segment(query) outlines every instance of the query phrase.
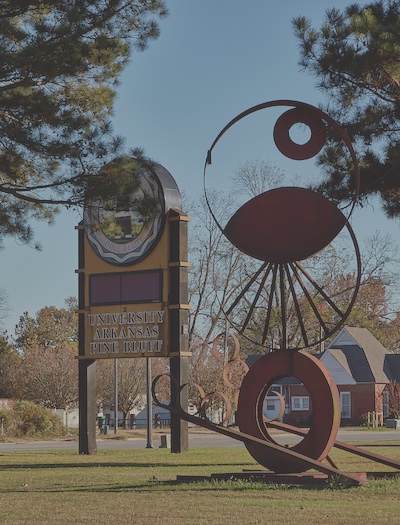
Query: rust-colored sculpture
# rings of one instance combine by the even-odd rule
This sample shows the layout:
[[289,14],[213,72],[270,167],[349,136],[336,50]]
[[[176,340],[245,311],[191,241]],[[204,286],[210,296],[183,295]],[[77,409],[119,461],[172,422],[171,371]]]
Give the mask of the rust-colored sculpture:
[[[219,134],[209,150],[204,171],[204,187],[209,209],[217,225],[227,238],[241,251],[262,262],[258,269],[248,280],[242,290],[229,306],[225,313],[231,324],[236,330],[257,344],[265,345],[270,328],[272,305],[279,304],[282,339],[280,343],[281,348],[287,348],[287,300],[283,292],[283,282],[288,283],[302,337],[289,345],[297,349],[314,346],[331,336],[347,319],[357,295],[361,274],[361,265],[358,244],[348,221],[353,210],[359,192],[359,169],[355,153],[346,134],[328,115],[316,108],[307,104],[291,101],[272,101],[250,108],[233,119]],[[283,187],[264,192],[244,204],[233,216],[224,228],[218,221],[207,196],[207,168],[211,163],[213,151],[220,139],[234,124],[254,112],[279,106],[292,107],[278,118],[273,133],[276,146],[287,157],[297,160],[307,159],[318,154],[325,143],[327,124],[333,130],[347,148],[353,164],[354,180],[354,191],[349,203],[342,210],[320,193],[308,188],[294,187]],[[319,285],[302,263],[320,251],[332,241],[342,230],[346,230],[354,247],[357,268],[356,285],[346,304],[341,306]],[[312,310],[323,335],[311,339],[307,332],[298,295],[303,297],[304,306]],[[301,122],[309,127],[311,136],[307,143],[300,145],[292,141],[289,135],[290,127]],[[250,323],[254,311],[261,308],[265,309],[265,321],[261,335],[251,334]],[[321,313],[322,305],[335,313],[336,320],[332,325],[325,322]],[[245,319],[235,316],[235,310],[241,310],[245,306],[249,313]]]
[[[204,171],[204,189],[209,209],[217,225],[230,242],[245,254],[262,261],[226,310],[225,315],[233,328],[254,343],[265,347],[270,329],[272,311],[278,304],[281,339],[279,347],[256,362],[249,371],[242,365],[245,375],[241,387],[234,395],[240,432],[210,423],[206,417],[206,404],[214,396],[223,398],[226,405],[226,413],[222,423],[228,419],[231,409],[228,398],[222,393],[204,394],[199,386],[195,385],[202,399],[200,411],[201,417],[187,415],[173,398],[166,408],[179,413],[182,418],[243,441],[250,453],[260,464],[276,473],[298,473],[314,468],[329,475],[342,476],[355,483],[360,483],[360,477],[339,471],[330,461],[328,455],[333,445],[400,469],[400,464],[335,441],[340,424],[340,403],[338,391],[328,371],[314,356],[299,351],[315,345],[331,336],[346,320],[354,304],[360,283],[361,263],[357,242],[348,220],[354,208],[359,188],[359,167],[350,140],[340,126],[326,114],[313,106],[299,102],[283,100],[264,103],[246,110],[227,124],[214,141],[208,153]],[[234,124],[254,112],[277,107],[287,108],[277,120],[273,132],[274,142],[280,152],[291,159],[300,160],[312,158],[320,152],[326,141],[328,127],[344,142],[353,165],[354,191],[349,203],[341,210],[322,194],[308,188],[290,187],[275,188],[256,196],[239,208],[224,227],[219,223],[207,195],[206,173],[218,141]],[[345,305],[339,304],[317,283],[302,262],[325,248],[341,231],[346,231],[353,245],[356,262],[356,284]],[[304,384],[311,398],[313,414],[310,430],[306,432],[281,423],[268,421],[264,414],[264,400],[273,383],[284,377],[294,377]],[[290,449],[278,445],[270,435],[269,426],[304,436],[303,440]],[[284,289],[286,285],[292,303],[301,335],[289,344],[287,334],[287,316],[288,296]],[[297,144],[290,138],[289,129],[296,123],[306,124],[312,134],[306,144]],[[310,337],[304,318],[304,304],[319,325],[318,336]],[[231,388],[228,371],[231,362],[240,362],[238,339],[234,336],[235,352],[224,368],[224,383]],[[256,332],[252,331],[251,322],[256,311],[264,311],[263,327]],[[321,313],[323,309],[334,312],[335,321],[329,324]],[[220,359],[217,350],[219,335],[212,346],[215,358]],[[160,404],[155,395],[157,377],[152,387],[156,403]],[[245,304],[247,315],[236,315],[238,311],[242,312]],[[327,457],[329,465],[321,463]]]
[[[293,447],[292,450],[310,458],[321,461],[328,455],[334,443],[340,424],[340,402],[338,390],[326,368],[312,355],[290,350],[288,351],[276,351],[268,354],[255,363],[245,377],[240,392],[238,406],[238,422],[240,430],[247,434],[275,443],[273,438],[268,431],[268,426],[264,414],[264,401],[270,387],[280,377],[293,376],[300,380],[306,387],[312,403],[313,411],[312,423],[309,431],[302,441]],[[304,463],[298,463],[295,458],[288,457],[283,459],[265,451],[262,446],[245,443],[247,448],[254,459],[264,466],[275,472],[283,473],[304,471]]]

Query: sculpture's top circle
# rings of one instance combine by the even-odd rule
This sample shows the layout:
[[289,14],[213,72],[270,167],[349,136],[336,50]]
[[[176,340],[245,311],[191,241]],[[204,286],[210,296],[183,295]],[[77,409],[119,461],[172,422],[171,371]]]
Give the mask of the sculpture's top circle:
[[[314,157],[322,148],[325,144],[326,138],[326,128],[320,115],[314,112],[308,111],[303,108],[294,108],[282,114],[277,120],[274,129],[274,140],[277,147],[282,154],[294,160],[303,160]],[[304,124],[309,127],[311,135],[310,139],[304,144],[298,144],[291,139],[290,134],[290,129],[296,124]]]
[[[269,262],[289,262],[308,258],[329,244],[344,227],[352,212],[359,192],[359,171],[357,159],[350,140],[344,131],[329,115],[309,104],[287,100],[280,100],[263,103],[248,109],[234,118],[221,130],[208,151],[204,171],[204,190],[208,206],[215,222],[226,237],[239,249],[250,256]],[[345,145],[352,160],[354,172],[354,188],[350,206],[343,213],[330,201],[320,193],[306,188],[279,188],[267,191],[246,202],[232,217],[224,228],[219,222],[211,206],[207,194],[206,175],[207,167],[211,164],[213,151],[220,139],[233,125],[252,113],[273,107],[289,107],[276,121],[273,132],[274,142],[280,152],[287,157],[294,160],[303,160],[311,158],[318,154],[326,143],[327,127],[329,125]],[[290,137],[290,130],[296,124],[303,124],[309,128],[311,136],[305,144],[298,144]]]

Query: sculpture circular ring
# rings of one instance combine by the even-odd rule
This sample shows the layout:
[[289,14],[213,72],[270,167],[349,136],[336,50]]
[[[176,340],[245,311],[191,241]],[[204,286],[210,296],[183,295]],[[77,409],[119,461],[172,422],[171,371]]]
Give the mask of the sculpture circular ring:
[[[294,108],[282,114],[276,121],[273,133],[275,143],[280,152],[287,157],[296,160],[303,160],[311,158],[318,154],[324,145],[326,140],[326,128],[320,115],[315,112],[307,111],[303,109]],[[289,133],[292,126],[299,123],[307,125],[310,129],[311,135],[310,139],[304,144],[297,144],[291,138]]]
[[243,369],[244,375],[248,372],[249,368],[247,364],[244,360],[240,359],[235,359],[237,360],[231,360],[226,363],[223,368],[223,380],[226,386],[231,389],[234,390],[238,388],[234,385],[233,385],[229,378],[229,371],[232,364],[233,363],[239,363]]
[[[310,429],[306,437],[291,449],[296,452],[318,461],[322,461],[329,453],[334,443],[340,423],[340,403],[338,390],[331,376],[325,367],[312,355],[294,351],[275,351],[263,357],[254,364],[244,378],[239,397],[237,417],[240,431],[258,438],[277,444],[270,435],[264,421],[263,412],[263,406],[265,395],[272,384],[282,377],[295,377],[303,383],[308,392],[312,403],[313,415]],[[304,471],[304,464],[289,456],[284,462],[281,457],[276,457],[272,451],[265,451],[263,446],[252,444],[246,444],[248,451],[256,461],[265,467],[279,473],[298,472]]]
[[226,408],[226,412],[225,417],[218,424],[222,424],[229,420],[232,412],[231,404],[227,396],[223,393],[219,391],[217,391],[206,394],[202,400],[201,405],[201,409],[200,411],[203,418],[208,421],[211,422],[206,414],[206,403],[212,399],[217,396],[221,397],[225,404]]
[[276,391],[272,391],[267,393],[267,395],[275,395],[278,399],[280,403],[280,409],[278,414],[272,419],[268,418],[264,415],[263,420],[268,422],[269,421],[276,421],[280,420],[283,416],[285,411],[285,401],[281,393],[280,393]]
[[181,389],[185,387],[186,386],[190,387],[190,386],[194,387],[197,391],[200,397],[200,406],[195,408],[197,408],[196,414],[193,415],[196,415],[201,413],[201,403],[205,396],[205,393],[203,389],[199,384],[195,383],[186,383],[181,386]]
[[[185,383],[180,385],[176,378],[167,373],[163,373],[156,376],[152,382],[151,388],[152,396],[154,402],[157,406],[168,409],[171,405],[182,410],[179,400],[179,391],[180,391],[187,386],[193,386],[198,392],[200,396],[201,403],[205,397],[205,394],[203,389],[199,384],[195,383]],[[176,389],[177,394],[177,398],[174,404],[170,398],[170,401],[168,404],[162,403],[158,398],[155,390],[158,382],[162,377],[168,377],[173,383]],[[197,413],[201,411],[202,403],[200,407]],[[172,393],[171,396],[172,399]]]
[[[217,335],[213,342],[212,349],[213,354],[216,359],[220,362],[225,363],[224,357],[223,359],[217,349],[221,336],[224,334],[220,334],[218,335]],[[238,360],[239,358],[240,346],[239,341],[236,335],[232,333],[230,333],[227,335],[233,338],[235,346],[234,354],[233,355],[229,360],[230,361]]]
[[172,400],[171,398],[169,404],[165,404],[160,402],[155,391],[156,389],[157,384],[161,378],[166,377],[167,377],[172,381],[174,382],[175,386],[179,388],[179,384],[178,383],[174,377],[167,373],[164,373],[157,375],[152,382],[151,388],[152,396],[153,400],[156,405],[161,407],[164,408],[169,408],[169,406],[173,406]]

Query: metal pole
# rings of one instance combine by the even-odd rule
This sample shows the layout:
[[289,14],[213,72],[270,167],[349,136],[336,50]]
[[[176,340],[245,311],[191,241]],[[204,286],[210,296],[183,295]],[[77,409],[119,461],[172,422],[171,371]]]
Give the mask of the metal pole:
[[323,335],[323,330],[321,325],[320,328],[320,340],[321,338],[319,348],[320,353],[321,355],[324,351],[324,341],[322,341]]
[[226,318],[225,331],[225,335],[224,354],[224,365],[226,365],[228,361],[228,333],[229,327],[228,322],[228,318]]
[[114,404],[115,412],[114,410],[115,415],[114,420],[114,434],[118,434],[118,360],[119,359],[115,358],[114,363],[114,388],[115,386],[114,395]]
[[146,364],[147,386],[147,443],[146,448],[153,448],[152,439],[152,400],[151,385],[152,381],[151,374],[151,358],[146,358]]

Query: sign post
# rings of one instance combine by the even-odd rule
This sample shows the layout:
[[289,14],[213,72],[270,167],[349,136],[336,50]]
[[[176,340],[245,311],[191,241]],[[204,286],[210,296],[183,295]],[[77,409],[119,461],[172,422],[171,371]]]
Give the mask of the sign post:
[[[187,216],[173,210],[169,215],[170,234],[170,270],[169,274],[170,302],[170,336],[171,342],[170,363],[171,385],[171,399],[179,399],[180,407],[188,407],[188,355],[188,345],[189,309],[188,300],[188,268],[189,270],[187,241],[188,235],[188,227]],[[179,418],[178,414],[171,412],[171,453],[188,452],[188,423]]]
[[[81,454],[96,454],[95,428],[96,408],[95,366],[97,359],[171,357],[171,382],[179,378],[179,386],[187,383],[187,363],[182,366],[181,360],[188,360],[188,269],[187,228],[188,216],[181,211],[181,197],[177,186],[171,174],[159,164],[144,165],[137,163],[138,188],[134,195],[116,199],[113,207],[100,201],[89,202],[85,208],[83,224],[79,225],[79,386],[80,423],[79,450]],[[171,426],[171,441],[180,443],[171,451],[182,452],[187,450],[187,422]],[[181,363],[182,371],[177,374],[175,362]]]
[[[96,361],[92,359],[83,360],[79,359],[78,366],[79,411],[79,454],[83,454],[92,455],[97,453],[96,432],[96,411],[92,408],[96,406]],[[85,263],[85,241],[83,225],[78,225],[78,255],[79,259],[78,282],[78,308],[81,313],[84,309],[84,295],[85,277],[84,273]],[[78,351],[79,357],[85,356],[84,339],[82,335],[84,332],[84,315],[79,313],[79,335]]]

